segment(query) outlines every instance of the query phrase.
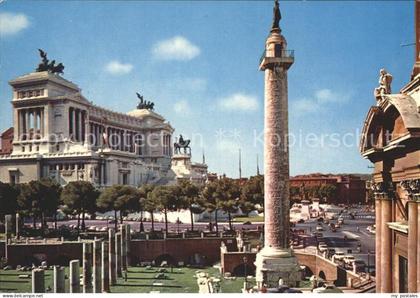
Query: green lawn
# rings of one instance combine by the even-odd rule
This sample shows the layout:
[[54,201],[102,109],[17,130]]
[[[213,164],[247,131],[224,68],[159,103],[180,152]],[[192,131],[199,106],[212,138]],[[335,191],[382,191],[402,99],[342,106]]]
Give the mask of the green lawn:
[[236,222],[244,222],[248,221],[253,222],[264,222],[264,217],[258,216],[254,216],[256,217],[235,217],[233,221]]
[[[111,292],[116,293],[148,293],[151,291],[159,291],[162,293],[198,293],[198,288],[195,277],[195,273],[197,269],[187,268],[173,268],[173,273],[169,267],[166,274],[167,279],[156,279],[154,278],[157,273],[157,268],[150,270],[140,267],[130,267],[128,273],[128,279],[126,283],[123,279],[118,279],[116,286],[111,287]],[[0,292],[18,292],[20,293],[31,292],[31,272],[19,272],[15,270],[7,270],[9,271],[0,270]],[[238,278],[235,280],[226,280],[222,279],[221,288],[223,293],[240,293],[243,285],[243,278]],[[53,288],[53,271],[48,269],[45,273],[46,287]],[[210,267],[201,270],[214,277],[220,277],[218,269]],[[25,279],[19,279],[18,274],[29,274],[29,278]],[[66,279],[66,291],[68,291],[68,279]],[[153,286],[153,283],[161,283],[164,285],[157,285]],[[68,277],[68,268],[66,268],[66,274]]]

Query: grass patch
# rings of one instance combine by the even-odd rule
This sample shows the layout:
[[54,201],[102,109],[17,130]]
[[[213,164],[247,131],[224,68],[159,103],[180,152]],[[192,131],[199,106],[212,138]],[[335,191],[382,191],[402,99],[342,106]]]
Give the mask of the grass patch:
[[[195,276],[196,269],[183,267],[181,268],[173,268],[173,273],[169,267],[166,273],[167,279],[156,279],[154,278],[157,273],[157,268],[150,270],[146,270],[140,267],[130,267],[127,276],[127,281],[119,277],[116,285],[110,288],[112,293],[148,293],[151,291],[159,291],[162,293],[198,293],[198,287]],[[22,272],[14,270],[7,270],[9,271],[0,270],[0,292],[7,293],[5,292],[27,293],[31,292],[31,272]],[[227,293],[240,293],[243,285],[243,278],[238,278],[235,280],[226,280],[222,279],[221,286],[222,292]],[[45,273],[45,287],[53,288],[53,270],[47,270]],[[200,270],[214,277],[220,277],[218,269],[211,267]],[[24,279],[18,279],[19,274],[28,274],[30,278]],[[69,280],[66,278],[66,292],[69,292]],[[69,276],[68,268],[65,268],[66,276]]]
[[236,222],[248,222],[246,221],[253,222],[264,222],[264,217],[258,216],[254,217],[235,217],[233,221]]

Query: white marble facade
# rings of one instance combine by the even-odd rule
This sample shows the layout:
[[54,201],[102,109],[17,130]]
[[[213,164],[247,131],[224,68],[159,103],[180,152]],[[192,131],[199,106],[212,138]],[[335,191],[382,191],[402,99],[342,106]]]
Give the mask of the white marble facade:
[[78,180],[89,181],[100,187],[116,184],[127,184],[136,186],[146,183],[167,183],[169,177],[173,177],[171,167],[173,127],[160,115],[153,111],[145,109],[137,109],[125,114],[108,110],[95,105],[83,96],[78,86],[58,75],[47,72],[35,72],[17,78],[9,82],[13,89],[13,125],[14,129],[13,150],[11,154],[0,156],[0,182],[23,183],[43,177],[51,177],[63,184]]

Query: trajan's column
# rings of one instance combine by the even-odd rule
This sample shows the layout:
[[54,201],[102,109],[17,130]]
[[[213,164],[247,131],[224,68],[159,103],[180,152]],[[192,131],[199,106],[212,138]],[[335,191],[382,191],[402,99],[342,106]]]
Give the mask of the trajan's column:
[[288,93],[287,72],[294,61],[293,51],[288,51],[285,38],[281,34],[279,23],[281,17],[278,0],[275,0],[273,23],[270,33],[266,41],[265,51],[260,64],[260,70],[265,71],[265,90],[264,163],[265,191],[264,214],[265,218],[264,225],[264,247],[257,255],[255,264],[257,268],[256,277],[258,287],[277,287],[279,282],[289,286],[296,286],[301,278],[300,268],[290,248],[289,241],[289,165],[288,130]]

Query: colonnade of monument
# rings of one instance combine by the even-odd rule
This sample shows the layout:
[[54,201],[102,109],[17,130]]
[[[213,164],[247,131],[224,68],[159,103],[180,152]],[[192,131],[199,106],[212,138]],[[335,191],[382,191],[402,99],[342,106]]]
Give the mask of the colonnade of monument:
[[[127,274],[127,269],[130,264],[130,253],[131,229],[130,225],[121,225],[118,232],[111,228],[108,231],[108,236],[106,240],[97,239],[83,242],[83,252],[82,263],[78,260],[71,260],[69,263],[69,293],[110,293],[110,287],[116,284],[118,277],[123,277],[123,273]],[[32,271],[32,293],[46,293],[45,282],[45,269],[38,268]],[[53,275],[53,289],[54,293],[64,293],[66,289],[65,282],[65,272],[64,267],[54,266]]]
[[19,140],[32,139],[36,133],[38,136],[43,137],[44,135],[45,126],[44,107],[39,107],[37,108],[33,108],[19,109],[17,113],[18,121],[19,125],[18,126],[18,136]]

